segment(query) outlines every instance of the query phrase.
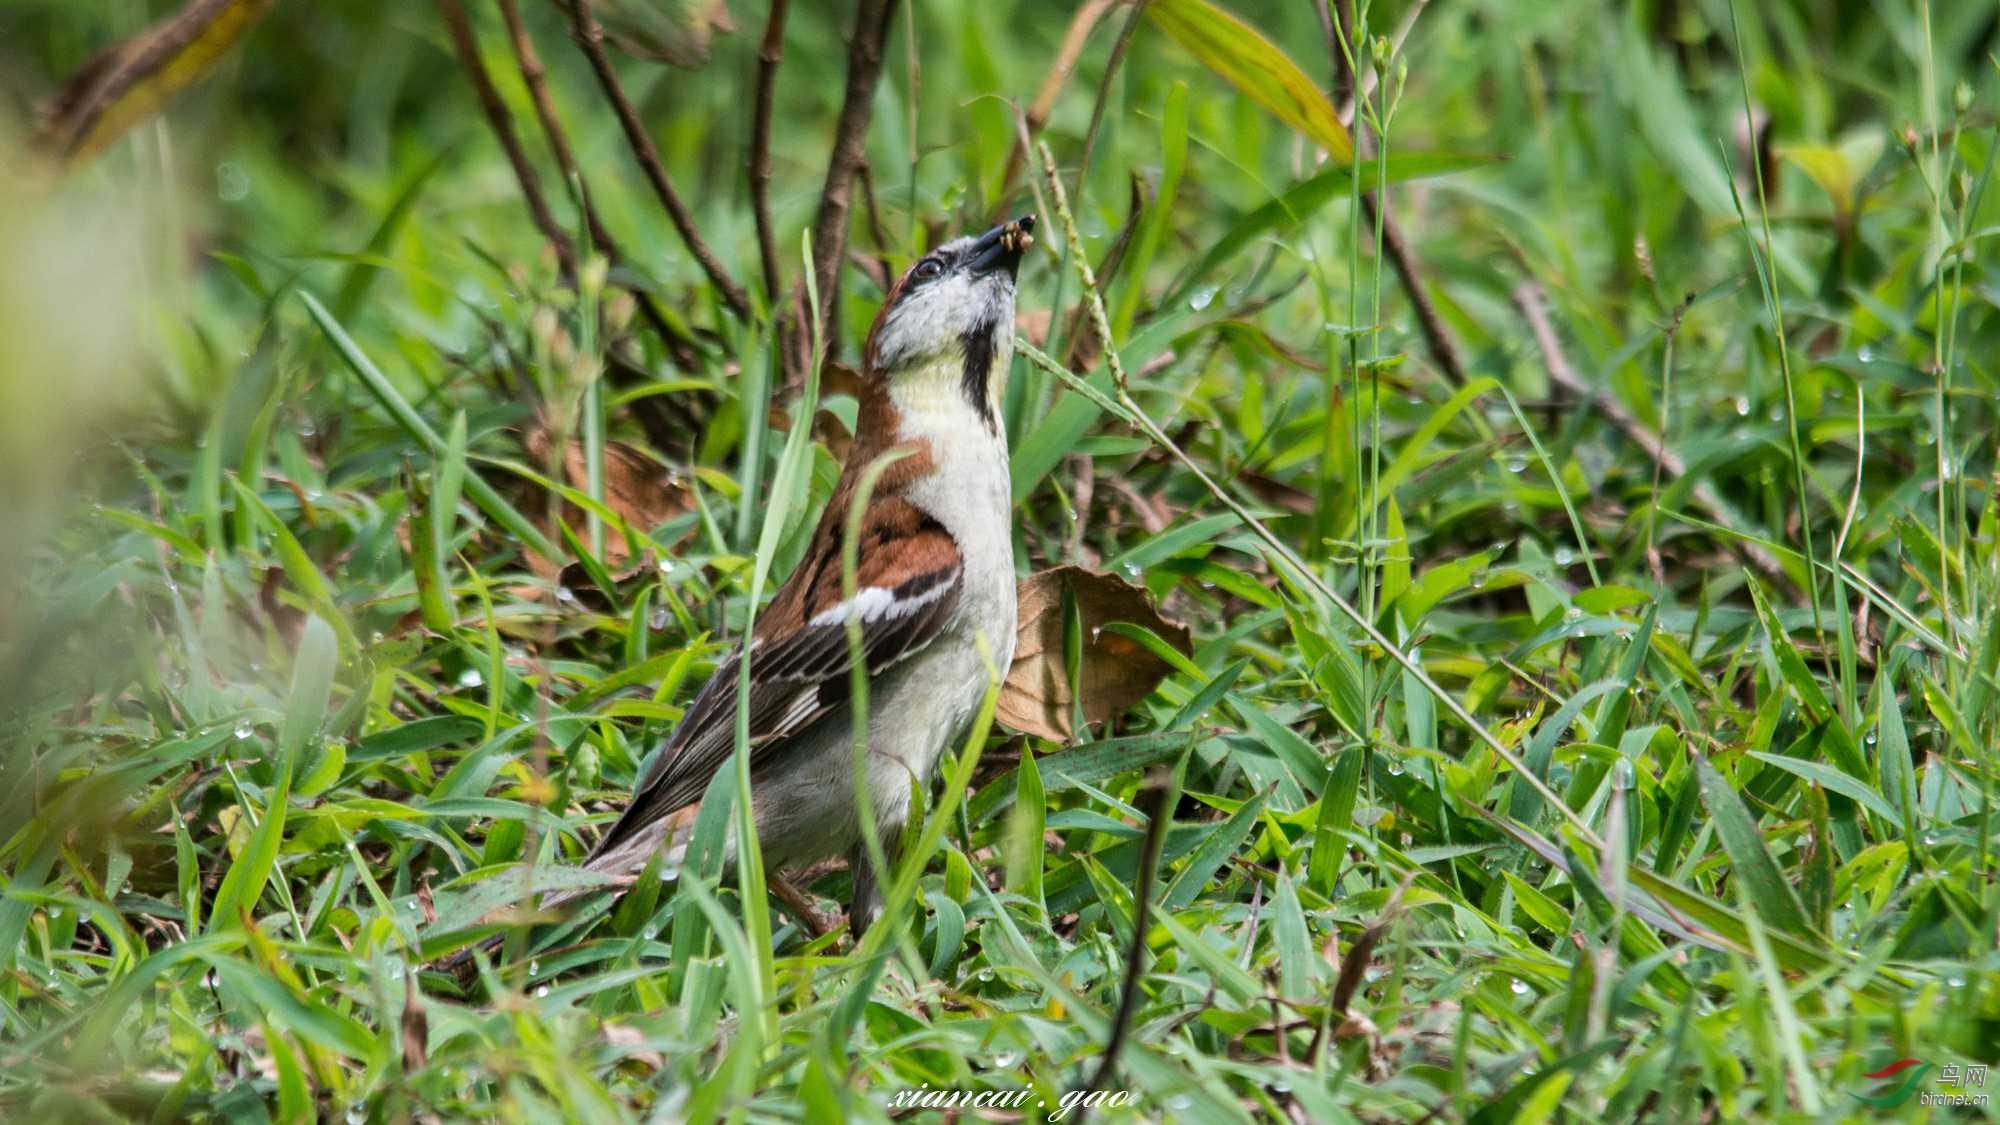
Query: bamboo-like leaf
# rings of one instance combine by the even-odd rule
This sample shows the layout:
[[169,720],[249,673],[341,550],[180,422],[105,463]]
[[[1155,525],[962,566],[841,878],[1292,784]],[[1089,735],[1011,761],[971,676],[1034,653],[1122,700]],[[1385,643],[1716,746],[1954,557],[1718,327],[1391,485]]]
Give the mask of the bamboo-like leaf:
[[275,0],[192,0],[178,12],[90,59],[41,110],[40,143],[69,165],[83,162],[164,107],[181,91],[207,77],[230,48],[265,16]]
[[1153,23],[1230,84],[1292,128],[1304,134],[1340,164],[1352,161],[1352,140],[1322,89],[1274,44],[1242,19],[1206,0],[1153,0],[1146,10]]

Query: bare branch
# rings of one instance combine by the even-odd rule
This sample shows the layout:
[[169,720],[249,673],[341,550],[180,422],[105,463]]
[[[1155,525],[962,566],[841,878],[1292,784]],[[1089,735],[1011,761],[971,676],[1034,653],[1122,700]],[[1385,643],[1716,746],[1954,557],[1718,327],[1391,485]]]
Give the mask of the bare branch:
[[536,226],[554,249],[565,276],[574,277],[577,266],[576,251],[566,232],[550,211],[536,172],[528,160],[513,127],[511,116],[500,98],[480,57],[477,41],[459,0],[435,0],[460,63],[472,85],[484,115],[505,153]]
[[[1089,0],[1077,9],[1065,34],[1054,63],[1025,115],[1027,137],[1033,139],[1043,128],[1091,33],[1102,18],[1118,0]],[[1001,187],[1001,198],[995,205],[1004,211],[1006,190],[1011,186],[1027,156],[1025,144],[1018,138],[1010,152]],[[996,218],[1003,217],[996,210]]]
[[1118,1061],[1136,1013],[1147,952],[1147,935],[1150,928],[1151,901],[1159,858],[1172,813],[1176,787],[1170,770],[1156,766],[1148,775],[1138,803],[1148,818],[1133,895],[1132,939],[1126,957],[1119,1002],[1095,1076],[1086,1089],[1110,1089],[1116,1076]]
[[748,320],[752,312],[745,290],[733,280],[705,242],[661,162],[658,152],[616,75],[604,48],[604,31],[593,14],[590,0],[572,0],[572,35],[590,63],[623,128],[632,151],[685,245],[735,316]]
[[[523,23],[515,0],[497,0],[520,70],[544,134],[564,179],[581,182],[581,174],[572,149],[562,128],[547,86],[545,69]],[[585,192],[579,201],[590,236],[596,247],[615,257],[612,239],[603,226],[588,196]]]
[[[541,128],[563,176],[576,184],[579,205],[594,247],[614,266],[623,260],[623,254],[601,220],[561,122],[547,84],[545,68],[521,18],[516,0],[498,0],[522,77],[534,105]],[[629,289],[640,311],[680,367],[692,370],[699,361],[693,341],[669,323],[651,293],[634,287]],[[641,410],[641,420],[657,443],[665,431],[657,432],[656,408],[646,407]]]
[[812,245],[822,324],[831,339],[836,323],[833,317],[841,264],[844,259],[853,180],[865,159],[866,137],[872,116],[874,97],[882,72],[887,36],[895,8],[893,0],[857,0],[855,21],[848,45],[848,69],[844,97],[813,231]]
[[[1526,321],[1542,357],[1551,381],[1605,418],[1611,425],[1655,462],[1656,469],[1675,479],[1686,476],[1687,467],[1683,458],[1616,401],[1604,395],[1577,374],[1568,361],[1547,314],[1542,286],[1532,280],[1523,282],[1513,290],[1512,300]],[[1744,539],[1731,539],[1735,550],[1768,579],[1790,585],[1791,581],[1776,556],[1757,543]],[[1731,511],[1709,482],[1703,479],[1692,486],[1691,494],[1697,503],[1720,522],[1729,521]]]
[[[893,282],[894,274],[888,254],[888,239],[882,222],[870,164],[864,162],[858,171],[869,232],[874,250],[873,258],[874,268],[885,278]],[[885,293],[889,285],[886,281],[883,286]]]
[[[1413,310],[1430,355],[1444,375],[1456,386],[1463,386],[1467,379],[1462,357],[1456,343],[1426,290],[1420,265],[1394,217],[1370,191],[1362,191],[1360,198],[1365,220],[1371,224],[1380,223],[1384,254],[1389,258]],[[1353,27],[1353,0],[1340,0],[1341,20],[1337,26],[1325,0],[1317,0],[1316,7],[1333,61],[1336,100],[1346,101],[1355,97],[1355,78],[1339,39],[1344,29]],[[1374,141],[1364,127],[1361,113],[1353,113],[1352,131],[1357,159],[1372,154]],[[1415,4],[1411,18],[1423,5]],[[1408,24],[1398,34],[1407,34]]]
[[780,299],[782,277],[770,212],[769,197],[772,174],[770,151],[771,126],[777,69],[782,62],[783,33],[790,0],[771,0],[767,21],[758,54],[750,154],[750,192],[768,298],[774,307]]

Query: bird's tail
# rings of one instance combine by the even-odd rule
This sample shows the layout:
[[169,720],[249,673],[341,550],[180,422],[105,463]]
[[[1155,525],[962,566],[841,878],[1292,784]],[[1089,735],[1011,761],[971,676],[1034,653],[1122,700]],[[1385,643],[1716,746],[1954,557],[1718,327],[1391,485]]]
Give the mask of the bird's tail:
[[[643,833],[611,848],[596,850],[579,865],[581,869],[613,877],[612,884],[553,889],[544,893],[537,904],[539,911],[545,913],[562,911],[576,901],[608,890],[621,895],[645,869],[660,846],[664,832]],[[502,931],[435,961],[436,968],[453,976],[462,983],[469,983],[475,972],[477,953],[484,952],[489,959],[497,954],[508,934]],[[684,847],[684,843],[668,848],[661,865],[662,873],[670,873],[678,867]]]

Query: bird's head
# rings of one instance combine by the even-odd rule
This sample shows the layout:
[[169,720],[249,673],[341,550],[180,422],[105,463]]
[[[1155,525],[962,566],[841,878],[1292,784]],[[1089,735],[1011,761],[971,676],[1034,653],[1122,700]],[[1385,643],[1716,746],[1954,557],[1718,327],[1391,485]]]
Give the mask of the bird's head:
[[991,430],[1012,352],[1016,275],[1023,253],[1032,243],[1033,215],[1026,215],[976,236],[961,237],[939,246],[913,264],[893,286],[872,328],[865,353],[866,376],[883,384],[894,399],[936,400],[943,394],[963,394]]

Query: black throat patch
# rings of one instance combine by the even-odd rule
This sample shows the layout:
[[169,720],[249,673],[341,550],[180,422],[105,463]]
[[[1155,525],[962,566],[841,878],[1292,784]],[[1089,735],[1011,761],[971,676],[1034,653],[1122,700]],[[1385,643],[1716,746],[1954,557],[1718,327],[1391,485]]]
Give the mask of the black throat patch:
[[962,388],[990,432],[997,433],[997,422],[991,410],[989,388],[995,354],[995,335],[998,325],[991,320],[981,320],[965,331],[961,337],[965,358],[962,379]]

